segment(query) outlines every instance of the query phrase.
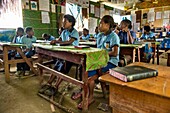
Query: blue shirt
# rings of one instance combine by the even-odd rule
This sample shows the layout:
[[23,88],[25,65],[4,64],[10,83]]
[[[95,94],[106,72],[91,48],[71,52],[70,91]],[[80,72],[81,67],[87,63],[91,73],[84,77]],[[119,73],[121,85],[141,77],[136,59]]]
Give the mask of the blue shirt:
[[154,33],[150,31],[149,34],[142,34],[141,39],[150,39],[148,38],[152,39],[154,39],[152,38],[156,35]]
[[89,40],[90,36],[90,34],[89,34],[85,36],[83,34],[82,38],[84,40]]
[[111,33],[106,36],[102,33],[99,34],[97,38],[97,48],[104,49],[106,49],[108,51],[112,51],[112,49],[114,46],[118,46],[118,53],[116,57],[112,56],[110,56],[109,61],[111,63],[117,66],[118,66],[119,58],[120,44],[120,40],[118,36],[115,32],[112,31]]
[[46,41],[50,41],[55,40],[55,37],[54,36],[50,36],[50,38]]
[[[120,38],[120,43],[124,44],[128,44],[128,40],[126,39],[128,39],[127,32],[120,31],[118,35]],[[136,38],[136,33],[132,31],[130,31],[131,35],[135,40]]]
[[60,36],[63,42],[64,41],[68,41],[72,38],[74,38],[75,39],[73,43],[72,44],[72,45],[77,46],[79,45],[79,35],[77,30],[73,28],[73,30],[71,32],[67,30],[63,30],[63,31]]
[[95,34],[93,35],[96,40],[99,33],[97,34]]
[[22,44],[26,44],[26,48],[31,48],[32,47],[32,43],[36,43],[36,39],[38,39],[34,36],[31,37],[33,38],[29,38],[27,37],[29,36],[25,35],[21,37],[21,42]]
[[20,41],[22,40],[22,36],[18,36],[17,38],[16,36],[15,43],[19,44],[23,43]]

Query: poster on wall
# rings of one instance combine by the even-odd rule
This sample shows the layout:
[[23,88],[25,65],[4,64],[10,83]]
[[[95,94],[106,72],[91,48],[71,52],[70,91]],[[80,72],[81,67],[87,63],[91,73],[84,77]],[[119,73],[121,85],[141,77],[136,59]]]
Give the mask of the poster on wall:
[[42,11],[41,14],[42,23],[44,23],[49,24],[50,22],[49,12],[46,12]]
[[168,11],[164,11],[164,18],[170,18],[170,10]]
[[55,4],[51,4],[51,12],[56,13],[56,5]]
[[95,29],[97,25],[97,19],[95,18],[89,18],[89,25],[88,23],[89,27],[89,34],[95,34]]
[[156,12],[156,20],[161,19],[162,19],[162,12]]
[[100,8],[96,6],[94,7],[95,13],[95,17],[98,17],[99,19],[100,15]]
[[31,10],[38,10],[37,2],[35,1],[31,1]]
[[66,14],[66,6],[61,6],[61,12],[62,14]]
[[50,0],[39,0],[39,10],[46,11],[50,11],[49,4],[50,6],[49,1]]
[[22,3],[22,8],[25,9],[29,9],[29,0],[23,0]]
[[90,13],[94,14],[94,5],[91,4],[90,7]]

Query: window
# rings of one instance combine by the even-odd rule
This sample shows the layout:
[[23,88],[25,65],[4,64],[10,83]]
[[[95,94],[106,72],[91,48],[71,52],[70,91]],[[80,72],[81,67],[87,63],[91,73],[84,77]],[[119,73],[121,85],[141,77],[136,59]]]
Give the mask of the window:
[[12,28],[23,27],[22,12],[21,4],[21,0],[0,0],[0,28]]

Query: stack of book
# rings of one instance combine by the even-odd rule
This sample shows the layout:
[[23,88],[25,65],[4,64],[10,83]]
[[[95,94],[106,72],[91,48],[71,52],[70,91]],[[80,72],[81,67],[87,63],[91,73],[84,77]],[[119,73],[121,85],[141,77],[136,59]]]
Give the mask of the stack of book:
[[153,77],[158,75],[158,71],[153,69],[148,68],[140,66],[135,66],[135,65],[133,66],[120,67],[114,68],[109,70],[110,75],[111,75],[125,82],[129,82],[132,81],[146,78]]

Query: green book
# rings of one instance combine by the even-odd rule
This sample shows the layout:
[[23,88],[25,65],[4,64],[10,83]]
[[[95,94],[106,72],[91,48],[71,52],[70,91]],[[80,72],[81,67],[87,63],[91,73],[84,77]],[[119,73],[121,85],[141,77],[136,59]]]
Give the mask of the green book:
[[158,71],[153,69],[148,68],[140,66],[137,66],[136,65],[132,66],[120,67],[114,68],[109,70],[110,75],[111,75],[125,82],[129,82],[131,81],[138,80],[146,78],[153,77],[158,75]]

